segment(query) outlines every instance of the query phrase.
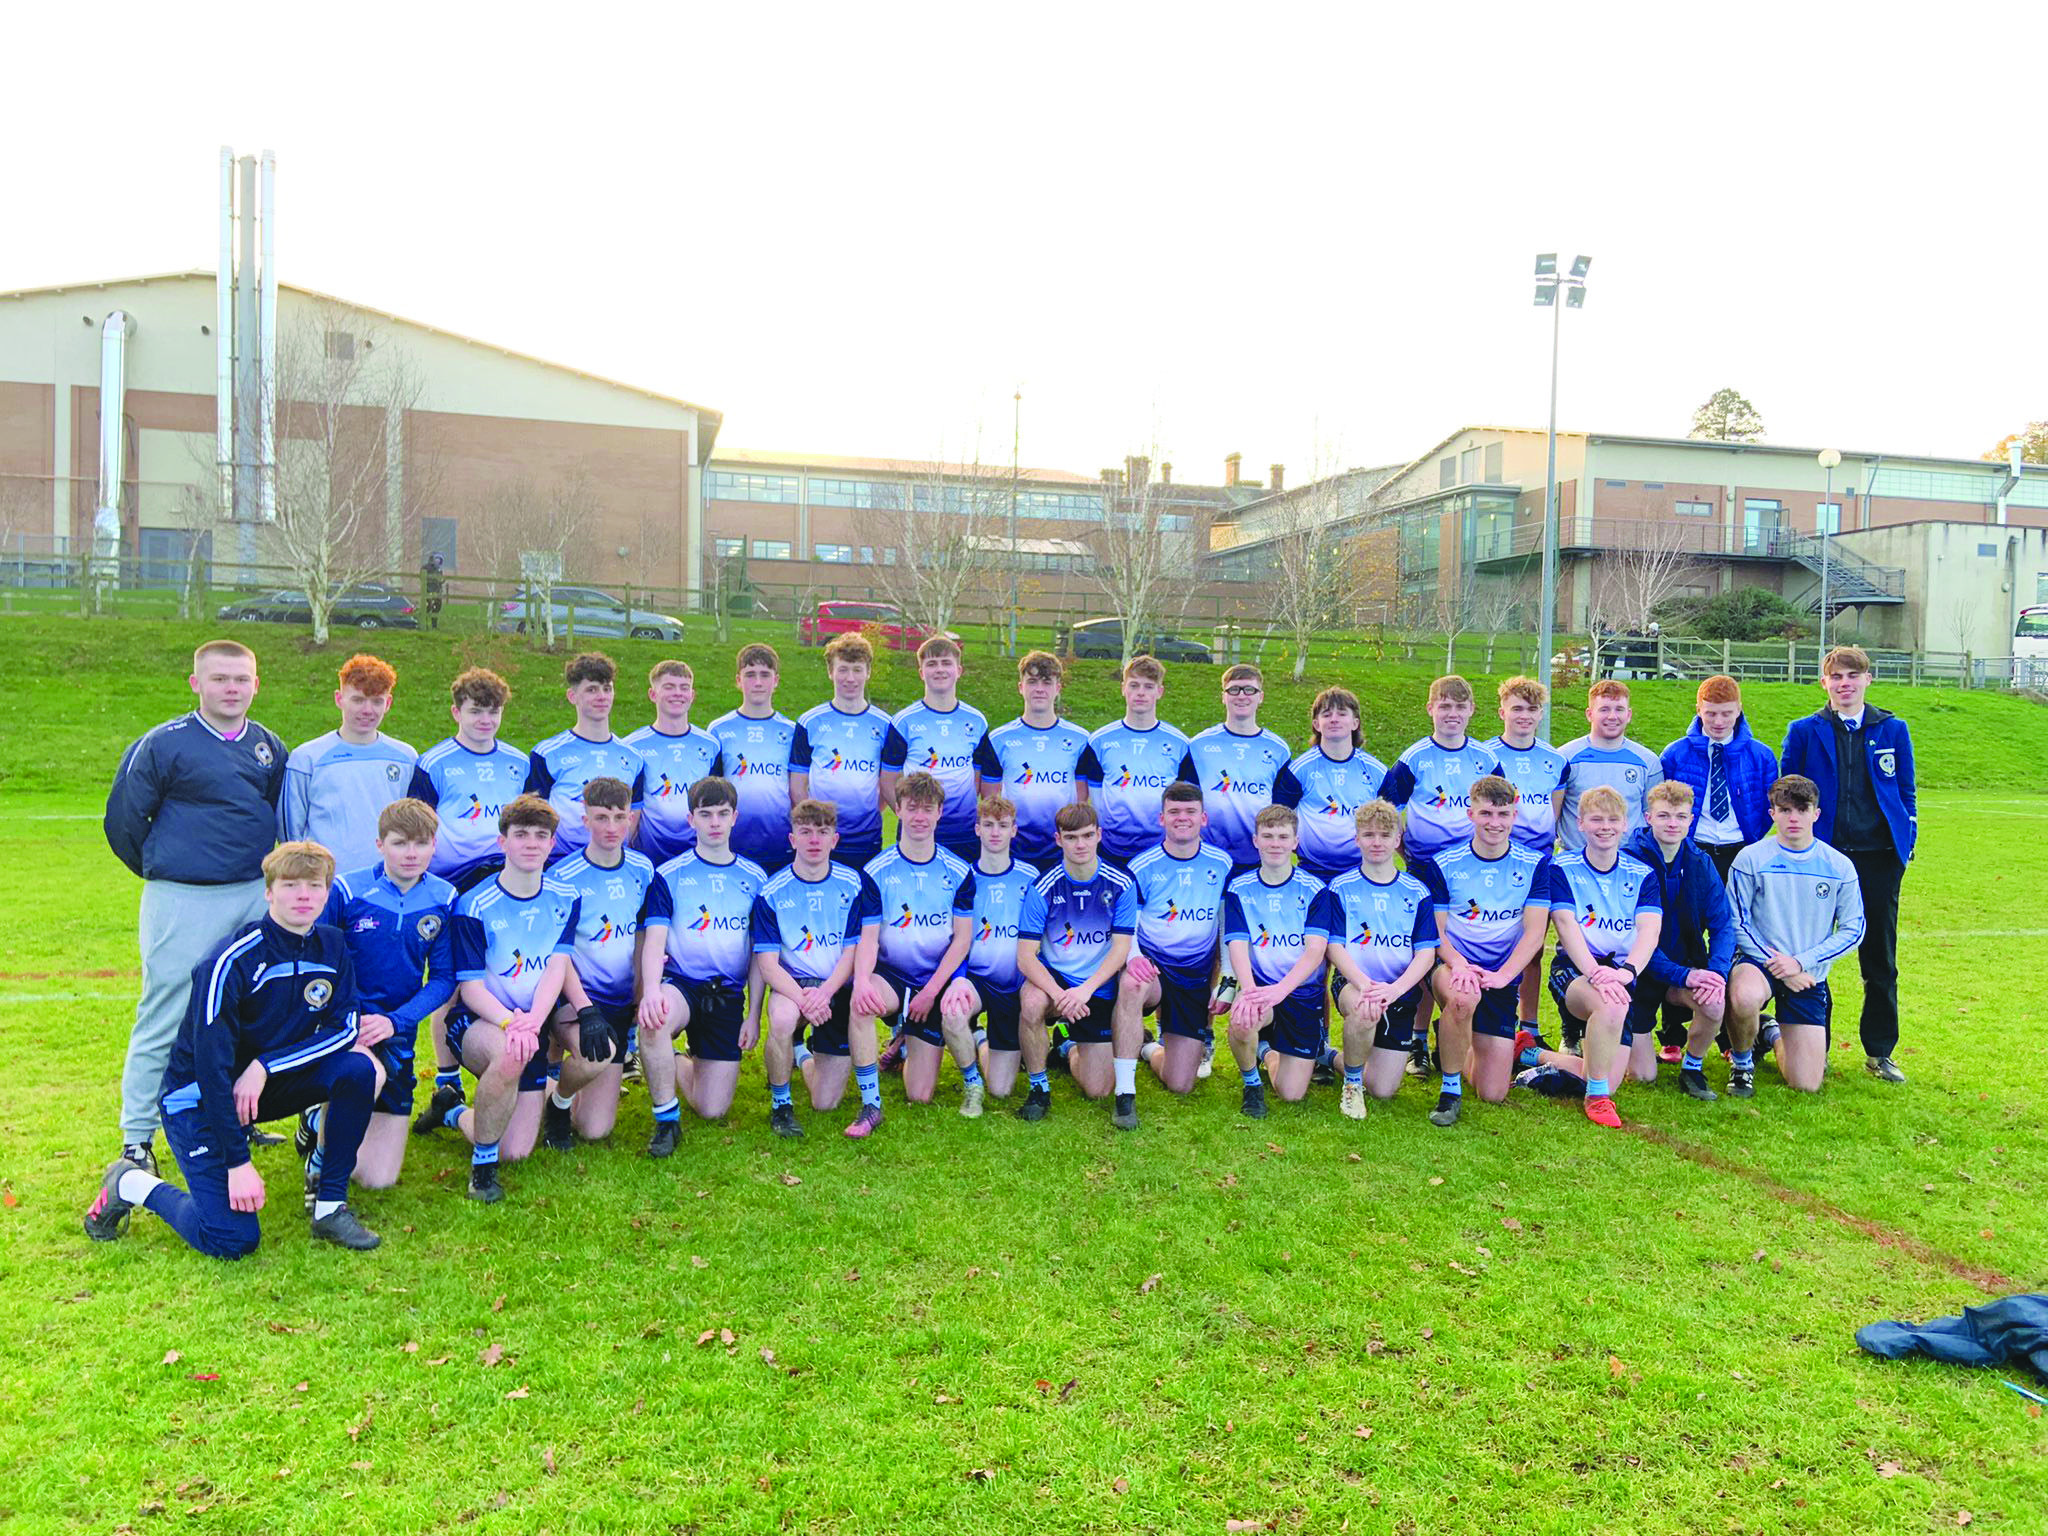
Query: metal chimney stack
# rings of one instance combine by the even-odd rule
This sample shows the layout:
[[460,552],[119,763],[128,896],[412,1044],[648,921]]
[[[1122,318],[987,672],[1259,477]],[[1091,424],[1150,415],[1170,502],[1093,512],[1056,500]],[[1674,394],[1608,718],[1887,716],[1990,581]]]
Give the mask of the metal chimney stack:
[[220,149],[220,241],[216,315],[217,460],[224,513],[237,527],[237,561],[252,565],[257,559],[257,527],[275,519],[275,466],[277,287],[275,265],[275,153],[236,157],[231,147]]

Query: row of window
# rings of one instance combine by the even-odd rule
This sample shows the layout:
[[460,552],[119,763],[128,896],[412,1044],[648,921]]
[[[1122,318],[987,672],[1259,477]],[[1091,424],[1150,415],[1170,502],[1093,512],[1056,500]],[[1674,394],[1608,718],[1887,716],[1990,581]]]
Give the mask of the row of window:
[[[789,560],[795,558],[792,541],[784,539],[748,539],[741,537],[716,537],[713,542],[715,554],[720,559],[752,558],[770,560]],[[820,543],[813,545],[812,559],[826,563],[896,565],[898,558],[896,548]]]
[[1449,488],[1457,485],[1481,483],[1500,484],[1503,472],[1504,445],[1498,441],[1487,445],[1465,448],[1459,454],[1446,455],[1439,460],[1439,489]]
[[[1007,484],[932,486],[920,483],[813,477],[808,482],[809,505],[864,510],[903,510],[914,503],[917,509],[1005,516],[1010,508]],[[705,475],[705,496],[710,500],[796,505],[805,498],[799,477],[710,470]],[[1100,522],[1105,514],[1101,492],[1020,490],[1015,500],[1018,518]],[[1192,520],[1181,514],[1163,520],[1187,528]]]

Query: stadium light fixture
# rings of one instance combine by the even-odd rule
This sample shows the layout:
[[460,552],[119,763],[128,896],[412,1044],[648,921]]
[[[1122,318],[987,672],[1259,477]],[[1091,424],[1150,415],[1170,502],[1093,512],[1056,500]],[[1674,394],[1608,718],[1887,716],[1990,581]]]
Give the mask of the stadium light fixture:
[[[1538,674],[1546,694],[1542,726],[1543,737],[1549,740],[1550,712],[1551,657],[1554,643],[1558,542],[1556,455],[1558,366],[1562,308],[1583,308],[1587,274],[1592,257],[1576,255],[1567,275],[1559,276],[1556,253],[1542,253],[1535,258],[1536,305],[1553,310],[1553,339],[1541,579]],[[1565,304],[1557,304],[1559,288],[1564,290]]]

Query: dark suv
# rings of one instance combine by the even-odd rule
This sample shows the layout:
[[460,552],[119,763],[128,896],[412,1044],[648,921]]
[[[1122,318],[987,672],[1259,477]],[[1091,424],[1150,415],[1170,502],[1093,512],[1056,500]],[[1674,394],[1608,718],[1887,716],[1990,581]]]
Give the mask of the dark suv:
[[[1057,648],[1063,657],[1120,659],[1124,654],[1124,624],[1120,618],[1103,618],[1074,624],[1060,635]],[[1149,654],[1161,661],[1212,664],[1214,659],[1211,648],[1202,642],[1156,632],[1139,639],[1132,649],[1133,654]]]
[[[346,587],[336,595],[330,614],[330,622],[336,626],[372,629],[387,627],[417,630],[419,623],[413,601],[391,588],[375,582]],[[228,604],[218,610],[217,617],[222,620],[311,624],[311,607],[303,590],[276,591]]]

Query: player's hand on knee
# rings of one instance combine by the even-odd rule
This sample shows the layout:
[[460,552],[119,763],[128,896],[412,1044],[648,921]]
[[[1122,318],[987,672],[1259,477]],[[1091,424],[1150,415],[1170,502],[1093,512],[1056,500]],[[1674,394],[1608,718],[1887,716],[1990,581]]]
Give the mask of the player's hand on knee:
[[394,1023],[388,1016],[381,1014],[361,1014],[358,1018],[358,1045],[371,1046],[380,1044],[391,1038],[395,1031]]
[[228,1195],[231,1209],[244,1213],[255,1213],[263,1208],[266,1197],[265,1184],[251,1161],[230,1169],[228,1173]]
[[1157,965],[1144,955],[1133,953],[1128,957],[1123,975],[1123,983],[1137,989],[1142,989],[1158,979],[1159,973]]
[[648,991],[641,1000],[636,1011],[636,1024],[641,1031],[661,1031],[667,1028],[668,1005],[662,989],[658,986]]
[[866,1017],[876,1018],[885,1014],[888,1010],[874,977],[856,977],[850,1000],[854,1012]]
[[577,1010],[576,1019],[578,1043],[578,1053],[585,1061],[593,1063],[608,1062],[614,1054],[615,1044],[609,1019],[601,1010],[593,1005]]

